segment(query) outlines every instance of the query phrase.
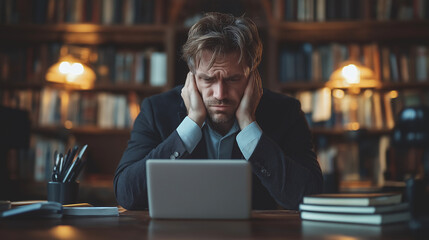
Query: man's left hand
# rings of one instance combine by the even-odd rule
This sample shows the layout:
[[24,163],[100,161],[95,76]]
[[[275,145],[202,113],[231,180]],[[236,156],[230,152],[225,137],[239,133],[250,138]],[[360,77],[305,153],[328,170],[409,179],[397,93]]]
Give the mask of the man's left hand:
[[262,84],[260,76],[257,69],[250,74],[248,83],[243,96],[241,100],[240,104],[236,112],[236,117],[238,122],[241,129],[243,129],[256,120],[255,113],[256,113],[256,109],[262,96],[263,92]]

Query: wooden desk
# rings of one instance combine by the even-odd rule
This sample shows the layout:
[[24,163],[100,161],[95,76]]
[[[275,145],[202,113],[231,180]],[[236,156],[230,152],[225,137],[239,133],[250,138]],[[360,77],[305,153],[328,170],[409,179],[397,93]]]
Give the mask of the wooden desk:
[[[130,211],[122,213],[119,217],[78,217],[58,219],[14,219],[0,220],[0,239],[79,239],[83,240],[88,239],[95,240],[100,239],[104,240],[147,239],[412,239],[416,236],[408,228],[408,224],[400,224],[381,226],[372,226],[301,221],[298,213],[289,211],[254,211],[250,220],[237,221],[233,220],[150,220],[147,211]],[[429,236],[427,231],[424,236]]]

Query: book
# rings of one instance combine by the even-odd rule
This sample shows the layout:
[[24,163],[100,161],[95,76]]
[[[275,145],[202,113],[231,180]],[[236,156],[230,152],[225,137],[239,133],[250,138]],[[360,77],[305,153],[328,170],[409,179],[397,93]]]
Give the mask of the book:
[[1,201],[0,202],[0,211],[7,210],[11,208],[11,203],[12,202],[3,200]]
[[167,82],[167,57],[166,53],[162,52],[153,52],[150,57],[150,85],[153,86],[164,86]]
[[393,223],[401,222],[410,220],[410,213],[408,212],[381,213],[379,214],[344,214],[328,213],[312,212],[303,211],[301,214],[301,219],[306,220],[311,220],[329,222],[357,223],[364,224],[379,225]]
[[118,216],[118,208],[116,207],[66,207],[64,206],[62,210],[62,214],[68,216]]
[[63,216],[118,216],[119,214],[118,207],[93,207],[90,205],[83,204],[73,205],[66,205],[64,206],[57,202],[43,201],[24,205],[0,212],[0,218],[19,217],[37,217],[60,218]]
[[322,236],[347,236],[352,237],[354,236],[363,239],[377,239],[385,233],[388,233],[400,231],[405,231],[409,228],[407,224],[376,225],[352,224],[348,223],[328,222],[315,221],[303,220],[301,223],[302,228],[301,232],[304,239],[312,238],[310,239],[319,238]]
[[304,196],[303,203],[305,204],[328,205],[334,205],[357,206],[373,206],[380,205],[397,204],[401,202],[402,195],[395,193],[351,193],[349,194],[320,194],[308,196]]
[[299,208],[301,212],[302,211],[318,212],[335,213],[348,213],[369,214],[373,214],[393,212],[404,211],[408,209],[409,207],[408,203],[402,203],[400,204],[387,205],[375,206],[338,206],[322,205],[300,204]]
[[0,213],[0,218],[17,217],[40,217],[59,218],[63,215],[61,213],[62,209],[62,205],[60,203],[54,202],[37,202],[39,203],[35,203],[21,206],[7,210],[4,211]]

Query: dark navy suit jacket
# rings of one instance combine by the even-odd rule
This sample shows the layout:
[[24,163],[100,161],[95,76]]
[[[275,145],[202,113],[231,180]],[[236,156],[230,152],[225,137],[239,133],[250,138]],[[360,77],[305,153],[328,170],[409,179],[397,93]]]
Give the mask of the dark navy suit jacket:
[[[279,205],[287,209],[297,209],[304,195],[321,193],[323,181],[320,168],[313,150],[310,131],[299,103],[296,99],[264,89],[264,93],[256,111],[256,120],[263,132],[261,138],[249,160],[253,168],[252,199],[253,209],[276,209]],[[148,208],[146,176],[146,159],[167,159],[172,158],[195,159],[203,159],[207,158],[206,144],[203,137],[192,153],[188,153],[176,130],[178,126],[187,115],[185,106],[180,94],[182,85],[167,92],[147,98],[143,101],[140,113],[135,121],[130,140],[116,171],[114,181],[114,186],[117,202],[126,209],[143,209]],[[232,159],[245,159],[235,141],[232,153]]]

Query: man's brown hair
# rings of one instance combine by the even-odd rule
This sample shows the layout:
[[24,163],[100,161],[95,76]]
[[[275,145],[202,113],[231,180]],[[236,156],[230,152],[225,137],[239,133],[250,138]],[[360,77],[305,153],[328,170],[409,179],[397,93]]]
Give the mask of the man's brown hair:
[[183,47],[183,58],[187,63],[190,70],[194,73],[203,50],[214,52],[209,65],[211,67],[216,59],[224,54],[236,52],[239,53],[239,63],[244,62],[249,67],[251,71],[255,70],[261,61],[262,51],[262,45],[256,25],[253,21],[246,17],[235,17],[229,14],[217,13],[207,13],[205,16],[192,26],[188,33],[188,38]]

